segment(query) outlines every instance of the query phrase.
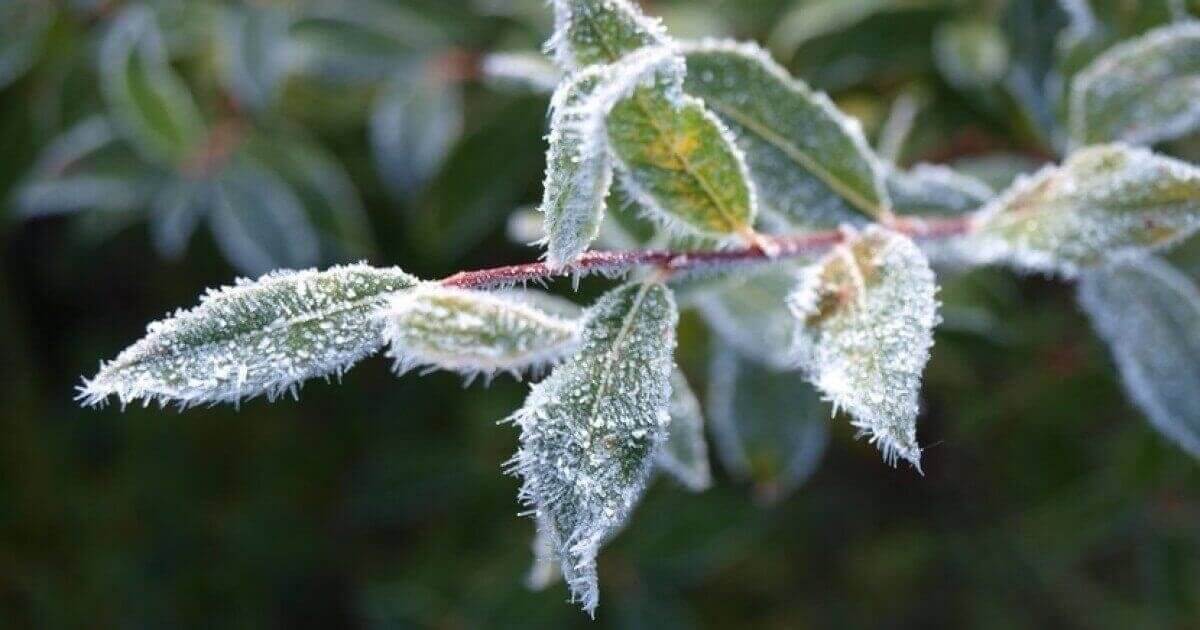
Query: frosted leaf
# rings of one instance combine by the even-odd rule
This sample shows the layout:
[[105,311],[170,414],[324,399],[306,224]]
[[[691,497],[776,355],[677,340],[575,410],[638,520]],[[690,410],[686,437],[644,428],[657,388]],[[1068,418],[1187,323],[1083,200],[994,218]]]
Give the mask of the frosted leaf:
[[753,224],[757,215],[757,199],[743,155],[728,128],[697,99],[676,94],[673,89],[643,88],[637,89],[614,107],[608,117],[608,138],[625,187],[636,202],[666,226],[689,234],[718,237],[736,236],[747,242],[754,242]]
[[828,228],[847,222],[862,222],[864,216],[879,216],[890,206],[881,168],[866,140],[858,122],[839,111],[824,93],[815,92],[789,74],[756,45],[724,41],[704,41],[683,46],[689,71],[684,85],[688,93],[704,99],[705,104],[728,125],[746,157],[763,212],[780,215],[795,226],[805,228]]
[[486,55],[481,64],[481,71],[484,81],[494,88],[527,91],[539,94],[548,94],[553,92],[563,79],[563,73],[540,53],[532,52],[498,52]]
[[251,6],[239,9],[230,9],[222,12],[218,33],[220,40],[220,69],[223,81],[240,104],[258,110],[266,109],[274,103],[280,87],[292,66],[288,38],[292,20],[285,9],[267,6],[257,7]]
[[1031,177],[1021,178],[974,217],[974,234],[962,240],[962,256],[978,264],[1002,262],[1027,270],[1073,276],[1116,255],[1159,250],[1173,246],[1200,230],[1200,170],[1187,163],[1121,144],[1092,147],[1076,152],[1060,167],[1047,167]]
[[152,190],[154,181],[127,175],[76,174],[46,180],[32,181],[20,187],[15,196],[15,205],[23,216],[32,218],[71,213],[89,209],[113,211],[129,211],[143,207]]
[[569,78],[555,93],[551,106],[552,116],[542,210],[544,214],[548,264],[557,268],[569,263],[586,250],[598,235],[612,183],[613,165],[606,134],[606,119],[613,107],[634,90],[647,85],[665,90],[678,85],[684,73],[682,61],[670,50],[662,47],[643,49],[612,65],[593,65]]
[[513,460],[514,470],[524,479],[519,498],[530,507],[552,541],[552,549],[559,558],[574,601],[593,615],[599,599],[596,566],[598,549],[622,527],[643,494],[658,450],[667,436],[669,425],[668,406],[678,312],[669,288],[657,283],[634,283],[610,291],[588,310],[582,323],[582,347],[574,357],[556,367],[548,378],[533,387],[523,408],[511,418],[521,429],[520,448]]
[[977,19],[964,19],[942,23],[935,32],[933,43],[934,59],[940,72],[952,85],[964,89],[980,89],[995,85],[1002,79],[1008,70],[1010,57],[1008,44],[1003,33],[994,22]]
[[732,281],[730,286],[701,294],[695,299],[695,303],[709,325],[727,344],[757,361],[778,369],[784,369],[795,365],[790,346],[796,322],[785,304],[785,298],[795,284],[795,270],[789,266],[785,268],[774,268]]
[[211,202],[212,186],[206,182],[187,179],[179,179],[170,182],[155,195],[151,206],[150,229],[153,243],[160,256],[170,260],[178,260],[182,255]]
[[577,326],[569,320],[551,315],[519,300],[496,294],[445,287],[435,283],[429,283],[393,296],[388,306],[380,315],[385,322],[384,337],[389,346],[387,356],[395,361],[396,372],[401,373],[420,367],[455,371],[471,377],[480,374],[490,376],[498,372],[508,372],[518,376],[523,370],[541,368],[557,361],[574,350],[578,341]]
[[729,346],[717,345],[710,361],[708,403],[717,451],[725,468],[736,478],[752,482],[759,499],[771,503],[784,499],[807,480],[818,466],[829,441],[829,410],[814,389],[793,371],[778,371],[757,365],[742,358]]
[[567,70],[575,70],[596,64],[611,63],[640,48],[669,45],[670,42],[660,21],[646,17],[638,7],[628,0],[552,0],[555,16],[554,34],[547,46],[560,66]]
[[1109,344],[1129,396],[1158,430],[1195,457],[1200,458],[1200,291],[1189,277],[1156,257],[1117,260],[1112,266],[1091,271],[1082,277],[1079,290],[1080,302],[1101,337]]
[[317,263],[319,259],[319,236],[309,220],[300,197],[280,176],[246,158],[226,171],[218,180],[209,217],[210,225],[217,245],[227,259],[243,273],[256,274],[280,267],[300,268]]
[[798,322],[793,350],[798,363],[813,384],[839,409],[850,413],[854,424],[879,448],[889,465],[901,457],[920,470],[920,453],[915,432],[920,384],[933,342],[933,329],[939,321],[936,280],[923,253],[907,238],[874,225],[835,248],[823,261],[802,271],[796,289],[787,301]]
[[98,374],[81,387],[80,399],[87,405],[101,405],[112,395],[123,405],[139,399],[188,407],[205,404],[232,403],[266,394],[271,400],[286,392],[295,392],[302,381],[316,377],[340,376],[357,361],[378,351],[383,344],[382,325],[372,315],[393,293],[414,287],[418,280],[396,268],[377,269],[362,265],[335,267],[321,273],[315,270],[277,272],[206,293],[198,306],[147,326],[148,335],[121,353],[115,360],[103,364]]
[[101,92],[105,99],[111,116],[119,129],[151,161],[182,163],[189,159],[193,150],[204,137],[204,125],[199,110],[186,85],[170,66],[165,43],[156,23],[152,10],[143,6],[134,5],[120,13],[113,21],[101,44],[98,61]]
[[526,586],[533,591],[542,591],[549,587],[559,580],[562,576],[559,560],[555,553],[552,539],[545,526],[539,520],[531,546],[533,554],[533,561],[526,579]]
[[1179,137],[1200,128],[1200,22],[1186,21],[1154,30],[1138,38],[1111,48],[1075,77],[1071,88],[1069,121],[1073,140],[1080,145],[1119,141],[1141,144],[1150,144]]
[[374,104],[370,117],[370,133],[371,147],[380,176],[393,194],[402,198],[411,198],[437,172],[462,134],[464,119],[462,96],[459,87],[433,68],[434,63],[422,58],[401,66],[384,88]]
[[898,215],[935,216],[960,216],[980,209],[997,194],[984,182],[944,166],[931,164],[919,164],[908,170],[888,168],[887,184],[895,211]]
[[707,446],[704,433],[705,422],[700,404],[682,371],[677,366],[671,376],[671,396],[669,405],[670,425],[669,437],[656,456],[656,466],[689,490],[699,492],[711,488],[712,480]]

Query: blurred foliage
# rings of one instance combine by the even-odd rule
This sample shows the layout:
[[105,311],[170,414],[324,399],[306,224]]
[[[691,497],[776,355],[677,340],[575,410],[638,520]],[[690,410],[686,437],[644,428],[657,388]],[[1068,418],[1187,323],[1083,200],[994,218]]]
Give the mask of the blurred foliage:
[[[0,197],[5,205],[0,348],[7,368],[0,387],[0,625],[7,627],[597,627],[567,605],[561,583],[540,594],[524,589],[533,523],[514,516],[517,481],[498,473],[515,446],[515,431],[493,424],[518,406],[526,386],[506,380],[465,389],[450,375],[394,380],[379,359],[347,375],[343,387],[309,386],[304,401],[168,415],[152,410],[81,412],[71,400],[77,377],[138,335],[145,322],[242,272],[366,259],[434,278],[461,269],[530,260],[538,251],[504,237],[510,211],[540,199],[547,98],[537,90],[483,80],[481,59],[492,51],[535,52],[548,34],[550,13],[541,0],[292,0],[228,3],[193,0],[0,0]],[[694,497],[671,483],[657,482],[630,526],[600,558],[606,596],[599,627],[1197,627],[1200,623],[1200,472],[1194,460],[1159,436],[1123,398],[1109,359],[1064,285],[982,270],[943,277],[945,317],[925,386],[925,477],[891,469],[839,422],[820,466],[797,492],[763,506],[763,479],[718,466],[716,487]],[[1061,153],[1064,82],[1110,44],[1200,9],[1190,1],[908,0],[658,0],[642,3],[681,37],[725,35],[762,41],[797,75],[826,91],[904,166],[924,161],[953,165],[998,187]],[[705,393],[715,341],[697,316],[689,313],[680,332],[680,362],[699,392]],[[1189,137],[1162,148],[1187,160],[1200,157],[1200,141]],[[1174,257],[1190,273],[1200,273],[1194,245]]]

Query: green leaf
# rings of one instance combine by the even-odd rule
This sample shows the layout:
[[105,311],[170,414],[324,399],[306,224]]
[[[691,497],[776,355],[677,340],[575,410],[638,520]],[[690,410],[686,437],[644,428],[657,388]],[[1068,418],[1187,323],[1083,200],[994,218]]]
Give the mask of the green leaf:
[[624,56],[641,48],[669,45],[669,40],[659,22],[646,17],[636,6],[627,0],[553,0],[555,16],[555,31],[548,47],[561,67],[567,70],[581,69],[591,65],[615,62]]
[[273,105],[283,82],[291,68],[289,41],[289,31],[293,20],[287,11],[277,7],[251,7],[228,8],[221,15],[218,34],[220,38],[220,69],[223,81],[240,104],[256,110],[263,110]]
[[204,139],[204,122],[186,84],[175,74],[170,65],[164,41],[151,10],[145,7],[133,6],[117,16],[103,39],[99,55],[100,86],[111,116],[122,133],[151,161],[184,165]]
[[480,71],[485,82],[494,89],[528,91],[538,94],[549,94],[555,91],[564,78],[562,72],[540,52],[495,52],[487,55],[482,59]]
[[488,377],[498,372],[507,372],[518,376],[523,370],[535,370],[557,362],[578,346],[578,329],[574,322],[549,314],[521,300],[490,293],[449,288],[433,282],[395,296],[382,315],[386,322],[384,334],[389,346],[388,356],[394,360],[397,374],[421,367],[455,371],[471,377],[482,374]]
[[707,446],[704,433],[705,423],[700,404],[682,371],[677,366],[671,376],[671,395],[668,409],[670,417],[670,434],[655,458],[658,469],[668,474],[684,487],[693,492],[700,492],[712,486],[712,479]]
[[573,75],[556,91],[551,106],[551,129],[541,210],[544,214],[548,264],[557,269],[571,262],[588,248],[599,234],[612,182],[613,166],[606,133],[606,119],[613,107],[635,87],[651,82],[665,89],[680,82],[684,71],[683,63],[671,50],[664,48],[646,48],[612,65],[594,65]]
[[0,4],[0,88],[4,88],[21,77],[35,62],[43,47],[47,33],[54,22],[54,4],[43,0],[11,0]]
[[936,63],[943,76],[954,86],[964,89],[978,89],[993,86],[1003,79],[1008,70],[1010,57],[1008,45],[1003,32],[992,22],[976,19],[965,19],[943,23],[935,32],[933,44]]
[[784,499],[805,482],[818,466],[829,441],[829,411],[816,392],[795,373],[773,370],[746,360],[728,346],[719,344],[713,353],[710,364],[708,406],[711,413],[713,434],[722,463],[734,477],[754,483],[756,496],[766,503],[774,503]]
[[1070,123],[1072,138],[1079,145],[1118,141],[1140,144],[1151,144],[1180,137],[1200,128],[1200,23],[1188,21],[1154,30],[1137,39],[1115,46],[1098,58],[1074,79],[1070,97]]
[[1183,162],[1124,145],[1108,145],[1088,148],[1075,153],[1061,166],[1047,167],[1032,177],[1022,178],[973,218],[974,233],[961,241],[962,257],[978,264],[1002,262],[1023,269],[1074,277],[1084,268],[1097,265],[1117,255],[1162,250],[1178,243],[1200,230],[1200,169]]
[[1084,275],[1079,287],[1079,299],[1101,337],[1109,344],[1129,396],[1159,431],[1195,457],[1200,458],[1200,352],[1200,293],[1192,279],[1164,262],[1152,257],[1122,260]]
[[728,286],[702,293],[695,298],[695,303],[709,325],[728,345],[759,362],[777,369],[785,369],[794,366],[794,358],[790,347],[795,323],[783,299],[795,284],[795,270],[792,265],[773,268],[748,276],[731,280]]
[[319,238],[306,213],[302,202],[294,190],[277,174],[249,159],[243,159],[225,171],[217,181],[209,217],[209,223],[218,246],[226,258],[243,273],[255,274],[278,268],[299,268],[317,263],[319,259]]
[[795,291],[787,299],[798,322],[794,347],[796,359],[810,380],[835,406],[852,414],[852,423],[876,444],[889,464],[902,457],[920,470],[920,453],[915,432],[920,384],[933,342],[933,329],[938,322],[937,286],[927,260],[915,244],[902,235],[873,226],[836,247],[823,261],[803,271]]
[[139,399],[165,405],[173,401],[182,407],[219,403],[232,403],[266,394],[271,400],[288,391],[296,393],[301,382],[314,377],[340,376],[357,361],[378,351],[383,346],[382,325],[373,315],[393,293],[414,287],[418,280],[396,268],[382,270],[356,264],[323,271],[278,272],[207,293],[197,307],[148,326],[147,336],[102,366],[98,374],[81,387],[80,399],[87,405],[101,405],[110,396],[116,396],[122,405]]
[[888,169],[887,185],[897,215],[934,216],[960,216],[980,209],[995,196],[995,192],[984,182],[944,166],[931,164],[919,164],[908,170]]
[[624,525],[645,489],[659,447],[666,438],[669,425],[668,407],[678,313],[669,288],[657,283],[633,283],[612,290],[587,311],[582,324],[583,346],[575,356],[554,369],[549,378],[534,386],[523,408],[511,418],[521,429],[520,448],[512,463],[523,480],[520,497],[533,511],[549,537],[575,600],[593,614],[599,599],[595,560],[600,547]]
[[882,170],[868,144],[857,121],[840,112],[827,97],[795,79],[755,45],[721,41],[707,41],[684,46],[688,68],[685,90],[699,98],[728,125],[745,155],[764,213],[778,214],[797,227],[808,228],[834,227],[845,222],[861,221],[863,216],[881,216],[890,205],[884,185]]
[[370,116],[370,131],[371,145],[380,176],[391,192],[401,198],[411,198],[437,173],[462,134],[464,118],[462,96],[457,85],[437,70],[436,64],[426,58],[405,65],[393,77],[381,93]]
[[614,107],[608,117],[608,137],[626,188],[637,202],[667,226],[698,235],[721,237],[738,236],[747,241],[753,241],[753,226],[757,211],[755,194],[743,156],[725,126],[696,99],[658,88],[640,87]]

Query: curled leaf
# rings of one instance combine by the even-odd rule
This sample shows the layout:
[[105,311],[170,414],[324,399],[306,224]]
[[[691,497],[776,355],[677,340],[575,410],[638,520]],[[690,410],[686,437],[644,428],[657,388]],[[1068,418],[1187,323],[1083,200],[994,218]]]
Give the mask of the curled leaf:
[[1156,257],[1119,260],[1110,266],[1091,271],[1082,277],[1079,289],[1080,302],[1100,336],[1109,344],[1129,397],[1146,415],[1155,428],[1195,457],[1200,458],[1200,353],[1200,291],[1189,277]]
[[1138,38],[1111,48],[1075,77],[1070,96],[1070,123],[1073,140],[1080,145],[1117,141],[1139,144],[1150,144],[1180,137],[1200,127],[1200,22],[1186,21],[1152,31]]
[[382,325],[372,316],[391,294],[414,287],[418,280],[396,268],[377,269],[362,265],[336,267],[322,272],[314,270],[278,272],[206,293],[198,306],[149,325],[147,336],[104,365],[95,377],[84,382],[79,398],[87,405],[99,405],[112,395],[123,405],[139,399],[184,407],[220,403],[233,403],[265,394],[272,400],[310,378],[339,376],[359,360],[378,351],[383,344]]
[[962,241],[963,256],[977,263],[1005,262],[1026,270],[1060,274],[1070,278],[1115,256],[1162,250],[1178,243],[1200,230],[1200,169],[1187,163],[1117,143],[1078,151],[1059,167],[1047,167],[1032,177],[1022,178],[975,216],[973,234]]
[[553,0],[555,19],[554,35],[547,46],[560,66],[567,70],[581,69],[591,65],[615,62],[625,55],[644,47],[664,46],[670,43],[664,29],[658,21],[646,17],[638,7],[628,0]]
[[753,482],[759,499],[771,503],[784,499],[804,482],[816,469],[828,444],[829,436],[828,406],[821,401],[819,395],[794,372],[785,372],[763,367],[743,358],[729,346],[718,344],[710,363],[708,400],[713,433],[722,463],[733,476]]
[[763,211],[778,214],[797,227],[815,228],[831,227],[884,213],[889,204],[882,171],[857,121],[839,111],[824,94],[812,91],[805,83],[793,78],[756,45],[725,41],[705,41],[684,46],[688,69],[685,90],[698,97],[727,124],[745,155]]
[[933,330],[938,321],[935,278],[924,255],[910,239],[879,227],[871,227],[835,248],[823,261],[802,271],[795,291],[788,298],[788,304],[798,321],[794,346],[797,362],[817,388],[838,408],[849,412],[855,425],[877,445],[889,465],[902,457],[920,470],[920,451],[915,433],[920,382],[933,342]]
[[712,483],[711,472],[704,432],[705,423],[700,404],[682,371],[676,368],[671,375],[671,396],[669,405],[670,425],[669,437],[656,457],[656,465],[690,491],[699,492],[708,489]]
[[513,460],[514,470],[524,479],[519,498],[533,510],[561,564],[574,601],[581,603],[586,612],[594,613],[599,597],[595,560],[600,547],[624,525],[645,489],[656,454],[667,434],[669,422],[668,408],[677,312],[670,290],[660,283],[627,284],[608,293],[587,311],[582,324],[582,347],[575,356],[555,368],[547,379],[534,386],[523,408],[511,418],[521,429],[520,448]]
[[518,374],[523,370],[540,368],[557,361],[577,346],[577,326],[569,320],[553,316],[525,302],[490,293],[449,288],[432,282],[395,295],[381,315],[385,321],[384,336],[389,345],[388,356],[393,359],[398,374],[420,367],[447,369],[471,376],[479,374],[490,375],[500,371]]

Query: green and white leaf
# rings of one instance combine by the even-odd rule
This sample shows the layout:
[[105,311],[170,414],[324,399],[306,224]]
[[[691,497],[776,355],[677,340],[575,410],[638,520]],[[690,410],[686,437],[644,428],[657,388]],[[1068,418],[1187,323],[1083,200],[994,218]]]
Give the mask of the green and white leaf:
[[1079,291],[1080,302],[1099,334],[1109,345],[1129,396],[1159,431],[1195,457],[1200,458],[1200,353],[1200,291],[1191,278],[1155,257],[1127,258],[1082,276]]
[[315,270],[274,272],[255,280],[239,280],[237,285],[207,292],[198,306],[148,326],[148,335],[121,353],[115,360],[103,364],[98,374],[82,385],[79,398],[87,405],[102,405],[109,396],[115,396],[122,405],[138,400],[189,407],[206,404],[233,403],[265,394],[271,400],[288,391],[296,393],[301,382],[310,378],[340,376],[357,361],[378,351],[383,345],[382,324],[373,315],[394,293],[415,287],[418,280],[397,268],[376,269],[361,264],[334,268],[321,272]]
[[599,234],[613,178],[613,164],[606,132],[606,120],[613,107],[634,90],[649,85],[666,91],[680,83],[685,71],[682,60],[668,48],[644,48],[613,64],[591,66],[573,75],[556,91],[551,104],[551,129],[541,210],[544,214],[548,264],[557,269],[571,262],[587,249]]
[[464,123],[462,95],[458,86],[437,71],[435,63],[423,58],[403,64],[380,93],[369,116],[371,147],[380,176],[394,194],[402,198],[411,198],[438,172],[462,134]]
[[578,327],[575,322],[543,311],[522,300],[498,294],[445,287],[435,283],[427,283],[393,297],[381,316],[385,322],[384,336],[389,346],[387,356],[394,360],[397,374],[417,368],[441,369],[458,372],[471,377],[481,374],[489,377],[500,371],[519,376],[522,371],[539,369],[557,362],[575,350],[578,345]]
[[274,104],[281,85],[292,67],[293,56],[290,49],[289,31],[293,21],[288,11],[277,7],[264,6],[258,7],[251,6],[237,9],[228,9],[222,12],[219,24],[220,50],[220,68],[222,79],[239,103],[256,110],[263,110]]
[[228,261],[244,273],[257,274],[278,268],[298,268],[315,264],[319,261],[320,245],[319,236],[309,220],[302,202],[294,190],[276,173],[247,159],[224,171],[217,183],[209,216],[209,223],[218,247]]
[[1094,61],[1074,78],[1070,98],[1070,127],[1073,140],[1078,145],[1117,141],[1139,144],[1151,144],[1180,137],[1200,128],[1200,22],[1186,21],[1157,29],[1137,38],[1113,47]]
[[532,92],[536,94],[549,94],[554,92],[564,78],[562,71],[546,58],[543,54],[535,52],[495,52],[484,56],[480,69],[483,79],[488,85],[496,89]]
[[730,347],[719,343],[710,361],[708,404],[717,451],[726,469],[736,478],[752,482],[760,499],[771,504],[784,499],[807,480],[818,466],[829,441],[829,410],[814,389],[795,373],[770,369],[746,360]]
[[684,45],[688,69],[685,90],[700,99],[729,126],[746,158],[764,214],[776,214],[800,228],[826,228],[883,215],[890,206],[882,169],[856,120],[840,112],[827,97],[792,77],[756,45],[725,41],[705,41]]
[[918,216],[961,216],[980,209],[990,201],[996,194],[989,185],[978,179],[941,165],[929,164],[919,164],[907,170],[888,168],[887,184],[896,214]]
[[796,289],[787,301],[798,322],[794,346],[795,358],[812,383],[834,404],[834,409],[848,411],[853,423],[879,448],[889,465],[901,457],[920,470],[920,453],[916,433],[921,378],[933,343],[933,330],[939,321],[936,280],[924,255],[909,238],[874,225],[835,248],[823,261],[802,271]]
[[993,22],[977,19],[963,19],[943,23],[935,30],[933,43],[934,59],[941,73],[949,83],[961,89],[981,89],[997,85],[1009,71],[1010,51],[1003,32]]
[[123,11],[116,17],[102,41],[99,54],[100,87],[111,117],[120,131],[151,161],[178,164],[185,163],[204,136],[204,122],[187,86],[171,67],[163,38],[151,9],[136,5]]
[[712,486],[712,478],[707,443],[705,439],[705,422],[700,403],[682,371],[677,366],[671,374],[671,394],[669,406],[670,424],[669,436],[656,457],[656,467],[669,475],[685,488],[693,492],[701,492]]
[[624,56],[641,48],[663,46],[671,44],[659,20],[649,18],[630,0],[553,0],[555,19],[554,34],[547,45],[559,66],[568,71],[581,69],[591,65],[612,63]]
[[639,88],[615,105],[608,117],[608,137],[624,186],[634,200],[665,226],[687,234],[721,238],[738,237],[753,242],[753,225],[758,212],[756,195],[744,157],[729,131],[720,120],[706,109],[702,101],[683,95],[672,85],[667,89],[657,86]]
[[795,284],[795,267],[789,265],[770,268],[761,272],[731,281],[730,285],[702,293],[694,298],[694,303],[712,329],[729,345],[742,354],[773,368],[782,370],[793,367],[795,361],[790,347],[795,327],[795,321],[785,303],[785,297]]
[[974,233],[961,241],[962,257],[977,264],[1006,263],[1024,270],[1053,273],[1073,278],[1086,268],[1100,264],[1115,256],[1163,250],[1180,242],[1200,230],[1200,168],[1138,148],[1119,144],[1091,147],[1075,153],[1061,166],[1047,167],[1031,177],[1022,178],[973,218]]
[[511,418],[521,428],[520,449],[513,460],[514,470],[523,478],[520,499],[530,506],[549,538],[571,590],[572,599],[593,614],[599,599],[596,566],[598,549],[622,527],[643,494],[658,451],[668,434],[670,386],[678,313],[669,288],[657,283],[631,283],[612,290],[588,310],[582,322],[582,347],[575,356],[555,368],[547,379],[534,386],[523,408]]

